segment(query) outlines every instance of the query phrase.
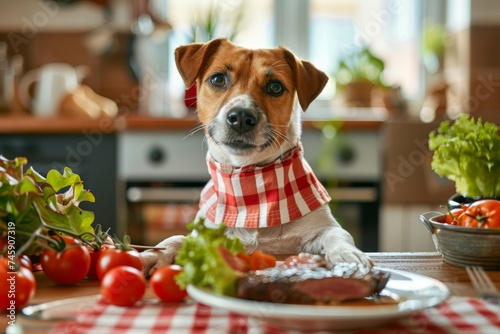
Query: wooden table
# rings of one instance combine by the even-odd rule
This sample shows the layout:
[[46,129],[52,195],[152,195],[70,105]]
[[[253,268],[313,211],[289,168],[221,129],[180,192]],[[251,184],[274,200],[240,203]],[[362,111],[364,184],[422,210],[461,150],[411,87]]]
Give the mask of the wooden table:
[[[441,281],[447,285],[454,296],[475,297],[477,296],[472,286],[468,276],[464,268],[455,267],[444,262],[438,253],[367,253],[378,267],[401,270],[419,274],[434,278]],[[37,288],[35,297],[32,299],[31,304],[36,304],[56,300],[74,297],[94,295],[99,293],[99,281],[94,281],[86,280],[74,286],[60,286],[56,285],[50,281],[41,273],[37,273]],[[500,271],[487,271],[489,276],[495,283],[500,290]],[[0,321],[1,329],[5,328],[5,316]],[[152,291],[148,288],[146,293],[146,297],[153,297]],[[31,331],[23,331],[28,334],[37,332]]]
[[[451,291],[452,295],[466,297],[478,297],[464,268],[454,266],[447,263],[443,260],[440,254],[435,252],[429,253],[394,253],[366,253],[372,258],[376,265],[380,267],[400,270],[419,274],[436,279],[446,284]],[[500,271],[487,271],[487,273],[500,291]]]

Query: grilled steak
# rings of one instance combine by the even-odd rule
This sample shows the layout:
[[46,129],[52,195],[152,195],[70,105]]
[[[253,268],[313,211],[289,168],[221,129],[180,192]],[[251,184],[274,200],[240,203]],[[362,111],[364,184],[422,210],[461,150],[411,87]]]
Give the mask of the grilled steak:
[[383,290],[389,278],[389,274],[381,271],[370,269],[355,263],[339,263],[331,268],[308,266],[279,267],[249,272],[239,280],[238,297],[252,300],[294,304],[325,304],[366,297],[376,294]]

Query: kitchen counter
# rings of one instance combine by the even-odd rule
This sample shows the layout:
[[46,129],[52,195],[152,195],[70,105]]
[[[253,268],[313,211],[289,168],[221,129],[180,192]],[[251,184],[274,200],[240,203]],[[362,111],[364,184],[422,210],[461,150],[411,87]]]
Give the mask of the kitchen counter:
[[[83,131],[100,131],[104,133],[112,133],[116,132],[144,130],[151,131],[174,130],[191,130],[199,124],[194,112],[183,118],[165,118],[144,116],[135,114],[131,114],[126,116],[120,116],[114,119],[106,118],[97,119],[56,117],[50,118],[40,118],[27,115],[28,116],[0,116],[0,133],[36,133],[40,134],[45,133],[80,133]],[[379,129],[383,123],[383,120],[365,119],[332,119],[319,117],[312,119],[307,119],[303,121],[304,127],[309,128],[316,127],[317,124],[325,121],[338,121],[341,125],[343,129],[356,130],[363,130],[374,131]]]

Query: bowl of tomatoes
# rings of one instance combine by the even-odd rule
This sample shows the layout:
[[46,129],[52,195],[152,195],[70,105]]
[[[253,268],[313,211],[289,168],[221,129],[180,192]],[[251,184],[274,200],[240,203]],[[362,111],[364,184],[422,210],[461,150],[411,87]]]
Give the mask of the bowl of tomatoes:
[[468,265],[476,265],[488,270],[500,270],[500,225],[500,201],[492,199],[480,200],[451,209],[446,214],[434,212],[428,212],[419,216],[420,221],[425,225],[430,232],[433,241],[436,248],[442,255],[444,260],[448,263],[457,266],[464,267]]

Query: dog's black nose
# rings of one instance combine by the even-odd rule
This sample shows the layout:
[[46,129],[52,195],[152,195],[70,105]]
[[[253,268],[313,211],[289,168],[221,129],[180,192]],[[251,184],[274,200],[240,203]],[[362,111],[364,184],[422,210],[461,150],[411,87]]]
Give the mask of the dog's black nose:
[[250,131],[256,126],[258,122],[258,118],[256,114],[252,109],[240,108],[234,108],[230,110],[227,116],[227,123],[235,130],[240,133],[244,133]]

